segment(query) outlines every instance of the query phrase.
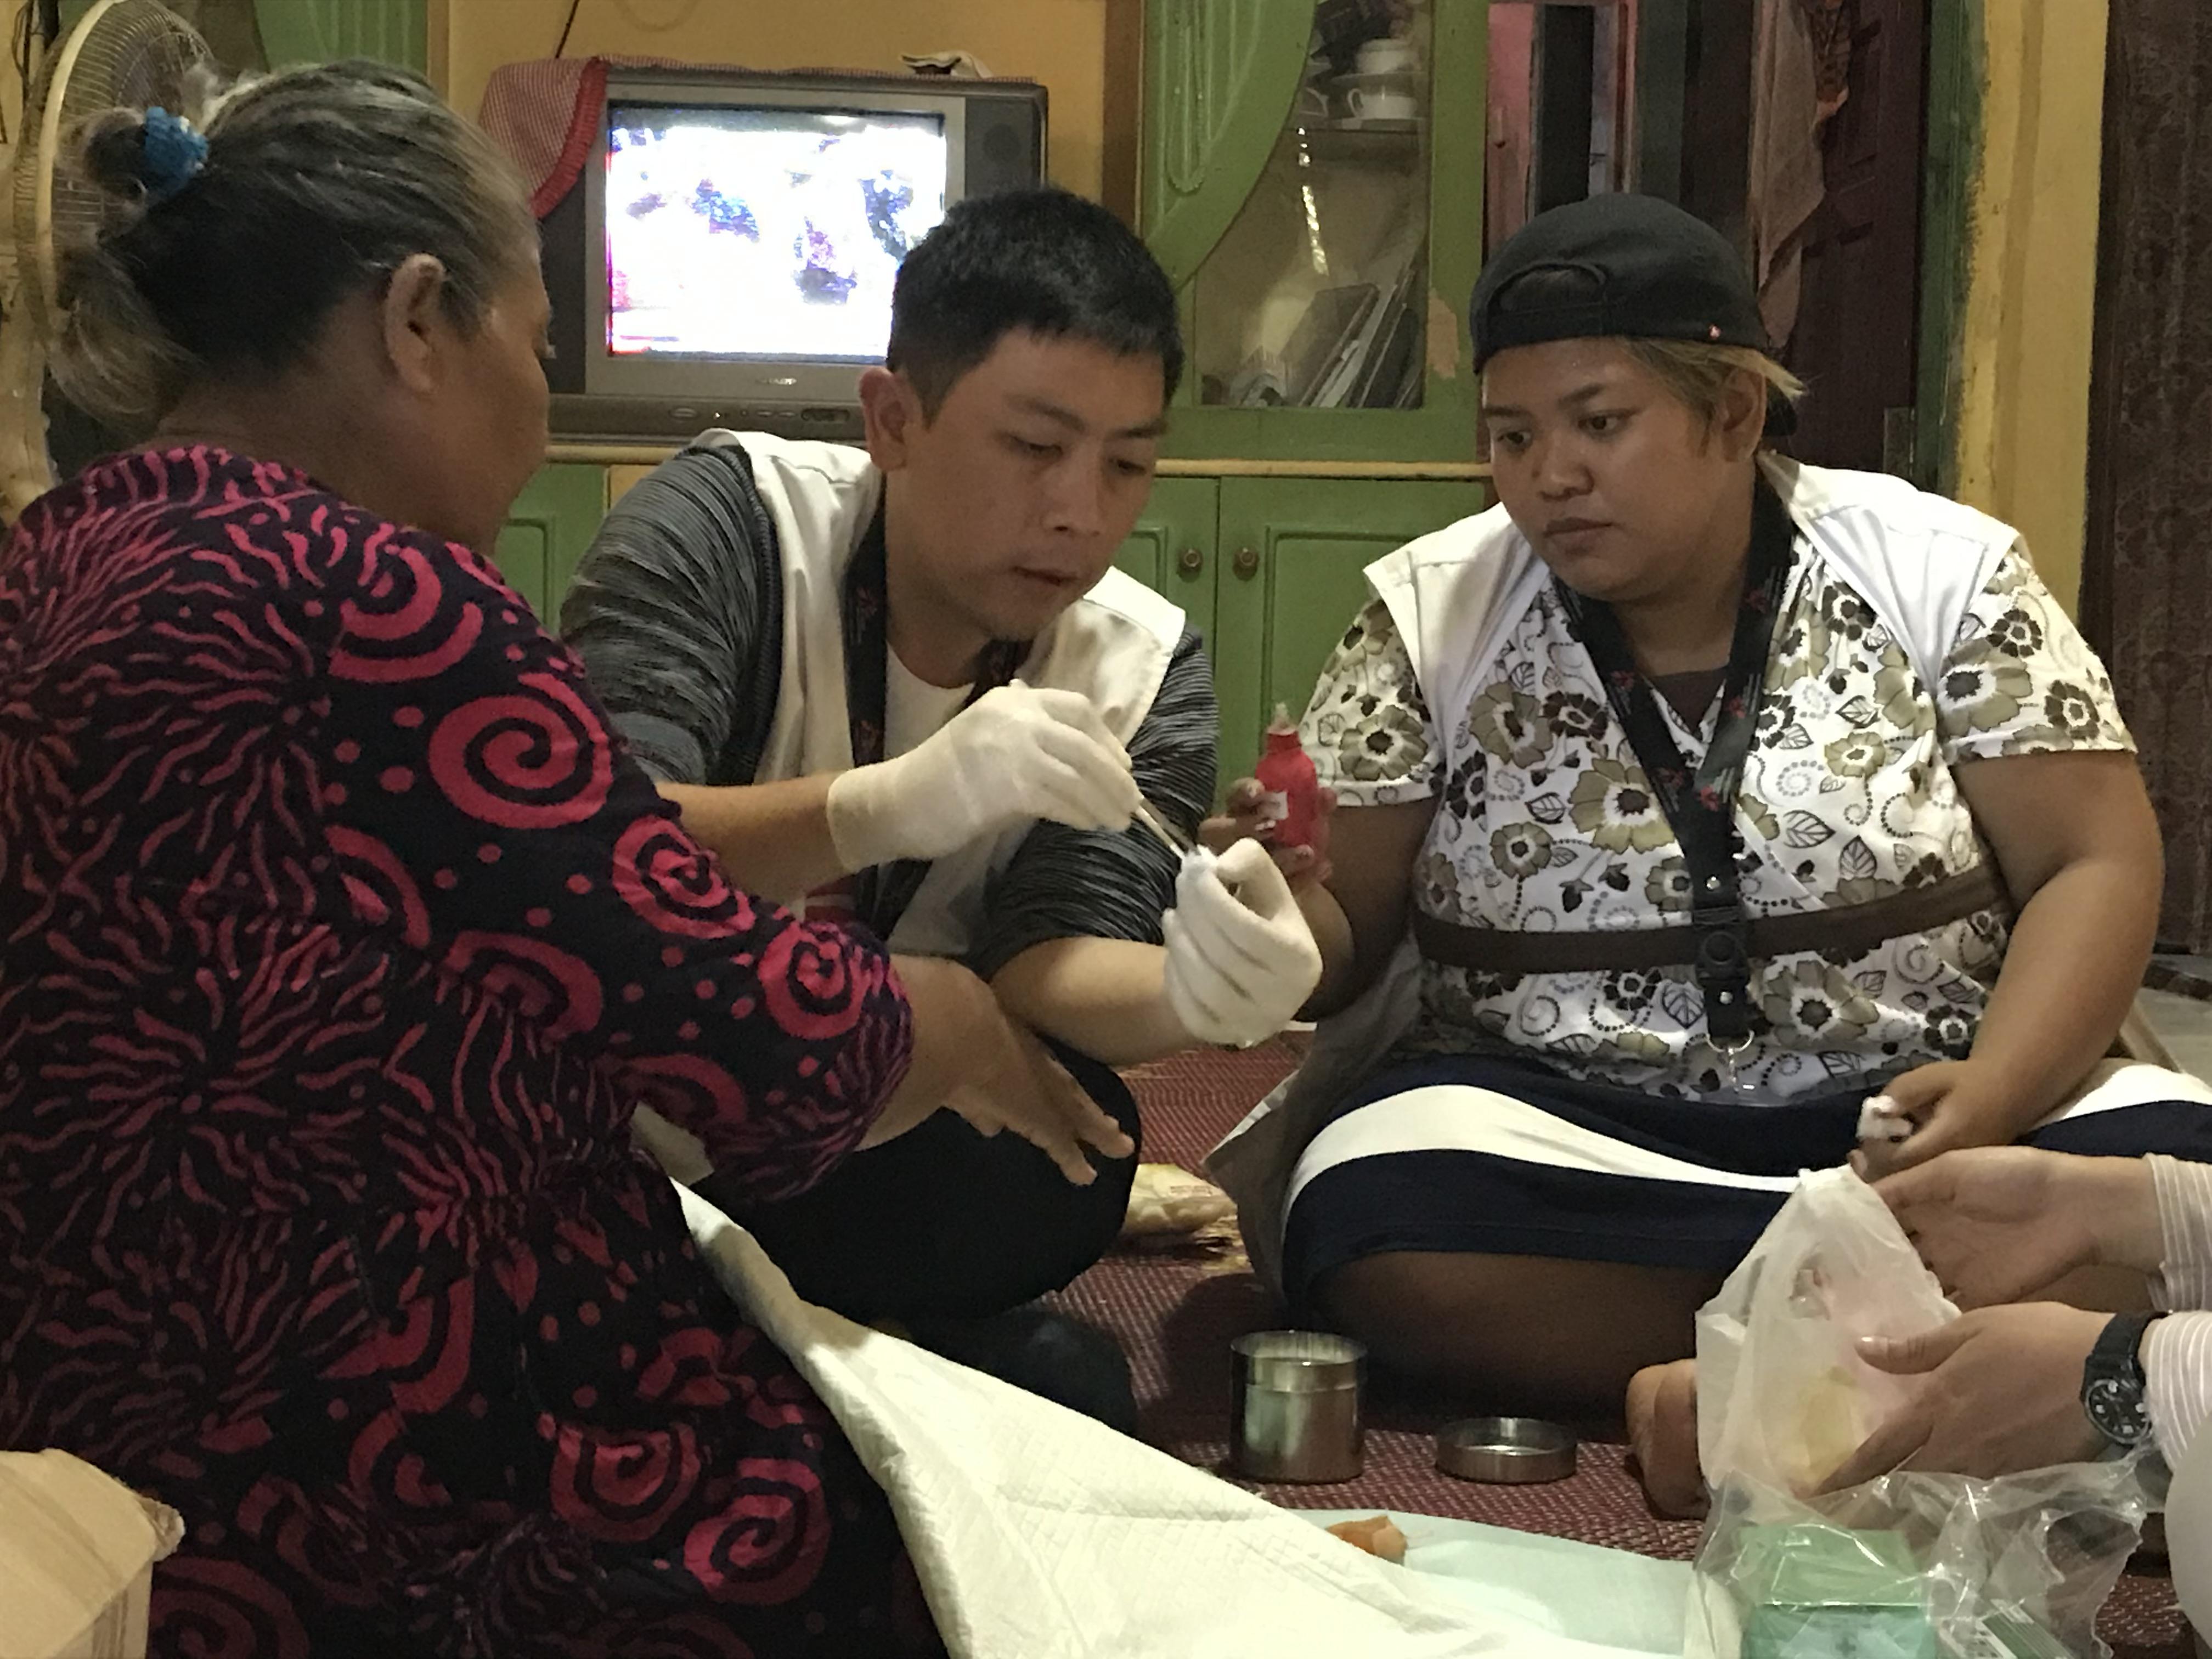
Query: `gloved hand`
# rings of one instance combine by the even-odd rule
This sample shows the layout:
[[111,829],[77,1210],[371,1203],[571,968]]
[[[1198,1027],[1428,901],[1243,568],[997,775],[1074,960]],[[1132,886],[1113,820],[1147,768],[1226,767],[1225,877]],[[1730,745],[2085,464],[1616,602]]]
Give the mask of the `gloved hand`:
[[1103,723],[1089,699],[1077,691],[1033,689],[1018,680],[985,694],[906,755],[840,774],[830,784],[826,799],[830,832],[838,858],[852,872],[903,859],[933,859],[1027,821],[1047,819],[1081,830],[1126,830],[1141,799],[1126,750]]
[[1176,884],[1176,905],[1163,917],[1166,951],[1163,990],[1169,1007],[1186,1030],[1200,1041],[1236,1047],[1260,1042],[1280,1030],[1310,996],[1322,972],[1321,953],[1283,876],[1262,843],[1245,839],[1218,856],[1201,849],[1186,856]]

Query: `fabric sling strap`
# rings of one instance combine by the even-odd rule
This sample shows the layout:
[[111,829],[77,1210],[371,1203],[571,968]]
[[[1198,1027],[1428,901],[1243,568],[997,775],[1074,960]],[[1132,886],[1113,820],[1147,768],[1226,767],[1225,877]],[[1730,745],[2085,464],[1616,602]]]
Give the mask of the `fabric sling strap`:
[[1692,884],[1692,968],[1702,994],[1709,1038],[1724,1053],[1739,1051],[1752,1041],[1755,1022],[1750,988],[1751,956],[1736,861],[1735,805],[1754,733],[1771,644],[1794,557],[1795,527],[1779,498],[1761,481],[1755,489],[1748,556],[1715,730],[1705,757],[1694,772],[1686,765],[1612,608],[1553,580],[1574,630],[1593,659],[1611,707],[1680,843]]
[[[1595,931],[1534,932],[1465,927],[1416,911],[1412,930],[1423,957],[1443,965],[1491,973],[1518,975],[1644,971],[1695,963],[1700,935],[1695,926]],[[1903,935],[1926,932],[1988,909],[2008,908],[2009,898],[1994,868],[1987,864],[1862,904],[1750,919],[1744,928],[1746,950],[1754,961],[1815,951],[1858,956]]]
[[[884,758],[888,671],[886,544],[884,512],[880,506],[852,560],[843,588],[842,614],[850,739],[854,767],[878,763]],[[854,915],[881,939],[888,939],[928,874],[929,860],[907,860],[857,872],[854,890]],[[975,682],[963,708],[1014,678],[1027,647],[1017,641],[994,641],[984,650]]]

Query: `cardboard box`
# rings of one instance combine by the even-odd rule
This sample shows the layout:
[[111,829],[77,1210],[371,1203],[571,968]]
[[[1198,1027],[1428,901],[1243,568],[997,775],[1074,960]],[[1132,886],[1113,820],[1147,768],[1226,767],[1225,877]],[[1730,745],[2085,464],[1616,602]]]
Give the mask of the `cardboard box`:
[[0,1659],[142,1659],[146,1653],[152,1565],[173,1553],[184,1534],[180,1517],[65,1452],[0,1454]]

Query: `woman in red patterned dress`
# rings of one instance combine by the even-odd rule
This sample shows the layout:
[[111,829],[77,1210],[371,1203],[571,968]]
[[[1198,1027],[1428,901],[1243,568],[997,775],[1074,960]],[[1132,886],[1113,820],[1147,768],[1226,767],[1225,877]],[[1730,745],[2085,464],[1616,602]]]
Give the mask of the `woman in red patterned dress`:
[[0,560],[0,1448],[66,1448],[185,1513],[185,1546],[155,1574],[155,1651],[186,1654],[875,1655],[933,1644],[886,1501],[795,1370],[720,1294],[691,1249],[672,1188],[629,1144],[635,1104],[678,1118],[767,1199],[801,1191],[852,1150],[910,1127],[996,1042],[958,1109],[1038,1139],[1080,1178],[1084,1143],[1126,1154],[1118,1130],[1004,1030],[953,963],[894,962],[866,938],[802,922],[727,885],[611,738],[578,666],[481,556],[544,446],[544,297],[521,186],[483,140],[410,76],[356,64],[287,72],[231,94],[198,133],[161,112],[107,118],[84,149],[118,222],[75,261],[62,373],[81,402],[155,432],[150,446],[94,465],[27,512]]

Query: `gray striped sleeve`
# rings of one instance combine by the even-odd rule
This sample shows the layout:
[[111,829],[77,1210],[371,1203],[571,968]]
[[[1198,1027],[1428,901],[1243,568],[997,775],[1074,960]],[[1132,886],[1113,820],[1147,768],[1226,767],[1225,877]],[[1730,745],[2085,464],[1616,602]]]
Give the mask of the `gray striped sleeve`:
[[769,688],[781,641],[769,622],[777,604],[772,548],[760,548],[749,471],[741,450],[701,448],[684,451],[657,468],[609,509],[561,609],[561,629],[635,756],[656,781],[690,784],[739,784],[751,781],[747,739],[773,717],[773,707],[759,708],[763,644],[769,646]]
[[[1179,861],[1149,833],[1137,827],[1121,834],[1077,830],[1042,823],[1031,831],[987,896],[985,923],[969,965],[985,980],[1030,946],[1060,938],[1095,937],[1157,944],[1162,941],[1160,917],[1172,902]],[[1185,630],[1152,708],[1128,744],[1134,775],[1144,796],[1173,824],[1192,836],[1210,807],[1215,791],[1218,711],[1204,642],[1194,631]]]

